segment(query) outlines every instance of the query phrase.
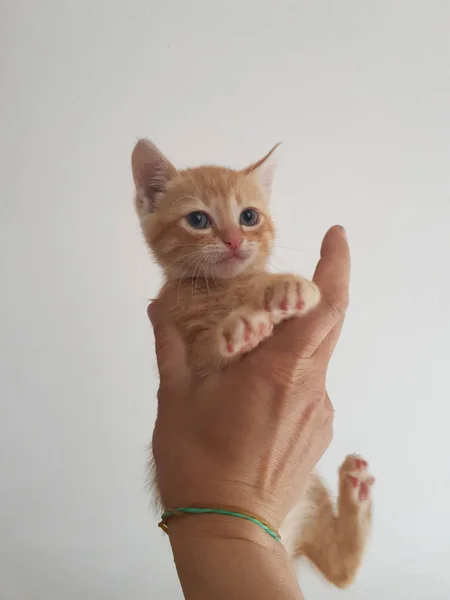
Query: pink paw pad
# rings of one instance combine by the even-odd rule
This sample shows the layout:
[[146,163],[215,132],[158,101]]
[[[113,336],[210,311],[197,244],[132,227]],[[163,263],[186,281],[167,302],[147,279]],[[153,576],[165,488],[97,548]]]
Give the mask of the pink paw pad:
[[273,327],[268,313],[239,310],[229,315],[219,327],[219,348],[222,355],[227,358],[240,354],[247,353],[257,346],[260,342],[271,334]]
[[368,483],[364,482],[361,482],[359,493],[358,497],[360,501],[366,500],[368,498],[369,494],[369,487]]
[[363,503],[370,499],[370,489],[376,480],[368,471],[368,462],[356,455],[352,455],[347,457],[341,468],[340,473],[350,485],[351,489],[351,496],[356,503]]
[[313,308],[319,303],[320,297],[320,292],[316,285],[312,282],[305,280],[294,275],[287,274],[273,276],[264,290],[264,298],[263,303],[265,310],[271,313],[272,320],[275,324],[295,316],[301,316]]
[[349,474],[346,475],[350,482],[352,486],[352,487],[356,488],[358,486],[359,482],[358,478]]

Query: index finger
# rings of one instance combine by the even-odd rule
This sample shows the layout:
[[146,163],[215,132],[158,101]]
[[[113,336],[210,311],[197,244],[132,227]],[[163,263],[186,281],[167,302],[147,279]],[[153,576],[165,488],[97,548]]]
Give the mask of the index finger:
[[[350,258],[350,253],[345,230],[340,226],[333,226],[326,234],[322,244],[321,255],[312,280],[319,286],[321,293],[321,301],[318,307],[305,317],[292,319],[281,324],[272,339],[266,345],[285,352],[293,353],[298,357],[310,357],[328,337],[332,331],[339,332],[349,302]],[[328,350],[331,354],[337,341],[337,335],[330,335],[331,344]]]

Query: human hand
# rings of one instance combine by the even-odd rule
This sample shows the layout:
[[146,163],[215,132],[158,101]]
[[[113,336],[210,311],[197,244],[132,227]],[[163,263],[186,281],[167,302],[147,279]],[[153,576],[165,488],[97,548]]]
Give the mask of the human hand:
[[231,366],[204,379],[196,379],[187,366],[186,351],[182,338],[165,317],[164,308],[156,302],[149,307],[149,314],[154,328],[160,380],[158,399],[158,413],[153,436],[153,449],[158,485],[165,509],[200,505],[230,505],[261,515],[277,529],[299,497],[307,478],[332,439],[333,409],[325,389],[327,367],[339,336],[348,302],[350,262],[349,251],[344,231],[341,227],[332,227],[324,238],[321,254],[313,279],[321,290],[322,301],[312,313],[300,319],[293,319],[279,325],[272,338]]

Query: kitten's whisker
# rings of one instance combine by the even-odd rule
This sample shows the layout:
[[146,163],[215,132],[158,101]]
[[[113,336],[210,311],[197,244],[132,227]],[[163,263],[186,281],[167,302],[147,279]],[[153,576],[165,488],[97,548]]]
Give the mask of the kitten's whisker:
[[163,254],[166,254],[173,251],[173,250],[177,250],[181,248],[190,247],[194,246],[198,248],[198,244],[192,243],[194,244],[185,244],[174,247],[176,248],[162,249],[161,251],[157,252],[153,252],[154,257],[155,256],[159,256]]
[[192,294],[193,298],[195,298],[196,290],[196,286],[194,290],[194,288],[195,274],[197,270],[197,269],[201,264],[203,257],[204,256],[201,256],[196,260],[194,270],[191,276],[192,290]]
[[197,257],[193,257],[191,260],[189,256],[190,261],[185,269],[179,279],[179,283],[177,289],[177,302],[180,303],[179,294],[181,283],[184,281],[184,277],[187,272],[197,260]]
[[181,269],[188,261],[195,259],[198,255],[199,251],[195,251],[197,252],[192,252],[186,256],[182,256],[178,259],[173,261],[174,262],[170,264],[168,268],[178,261],[184,259],[177,267]]
[[197,274],[197,276],[195,282],[194,298],[196,297],[199,279],[202,274],[202,270],[207,257],[203,256],[196,268]]
[[[214,270],[215,269],[211,268],[211,275],[215,286],[217,286],[217,282],[214,274]],[[210,264],[214,264],[211,256],[210,259]]]
[[199,272],[197,278],[197,282],[198,284],[199,277],[202,276],[206,283],[207,276],[206,278],[206,270],[208,258],[207,256],[204,256],[204,259],[199,268]]
[[272,253],[270,253],[270,257],[275,258],[278,260],[284,261],[287,259],[277,256],[279,255],[275,255],[272,251]]
[[275,244],[274,243],[273,247],[283,249],[287,249],[298,252],[304,252],[301,250],[296,248],[292,248],[292,247]]
[[[211,262],[209,259],[209,257],[206,257],[206,262],[205,267],[206,271],[205,274],[205,279],[208,291],[208,294],[211,295],[211,292],[208,280],[209,275],[208,274],[208,268],[211,263]],[[212,270],[211,271],[212,273]]]
[[200,276],[203,265],[206,259],[206,257],[203,257],[203,260],[200,260],[200,262],[198,266],[198,272],[195,284],[194,299],[196,296],[198,283],[199,277]]
[[201,261],[201,257],[199,257],[195,264],[193,272],[191,275],[191,283],[192,297],[195,298],[194,282],[195,280],[195,273],[198,265]]
[[[206,274],[207,260],[207,256],[205,256],[203,261],[199,270],[199,276],[202,272],[205,280],[206,282]],[[197,278],[197,283],[198,281],[198,276]]]
[[[166,267],[165,268],[167,269],[180,260],[185,259],[187,259],[186,260],[192,256],[197,254],[201,250],[197,250],[182,256],[176,259]],[[180,267],[183,266],[184,262],[182,263],[181,263]]]
[[279,257],[271,252],[269,256],[269,262],[270,266],[279,272],[283,272],[282,271],[278,266],[274,265],[272,261],[270,259],[276,259],[281,261],[285,261],[285,259]]
[[180,296],[179,296],[181,284],[184,280],[184,275],[187,271],[189,269],[190,265],[188,265],[188,266],[179,279],[179,282],[177,288],[177,293],[176,295],[178,304],[181,304],[180,300]]
[[281,271],[277,266],[273,265],[273,263],[269,261],[270,266],[274,269],[279,272],[281,272]]

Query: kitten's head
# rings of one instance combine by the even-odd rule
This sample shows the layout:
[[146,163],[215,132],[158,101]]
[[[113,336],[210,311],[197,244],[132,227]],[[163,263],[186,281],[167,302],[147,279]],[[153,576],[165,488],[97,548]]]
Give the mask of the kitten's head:
[[132,168],[136,189],[136,206],[145,238],[156,259],[169,278],[200,276],[211,278],[230,278],[241,273],[264,267],[270,252],[274,235],[274,227],[270,216],[268,204],[275,167],[274,157],[276,146],[262,159],[242,170],[234,170],[217,166],[204,166],[178,171],[149,140],[140,140],[135,147],[132,156]]

